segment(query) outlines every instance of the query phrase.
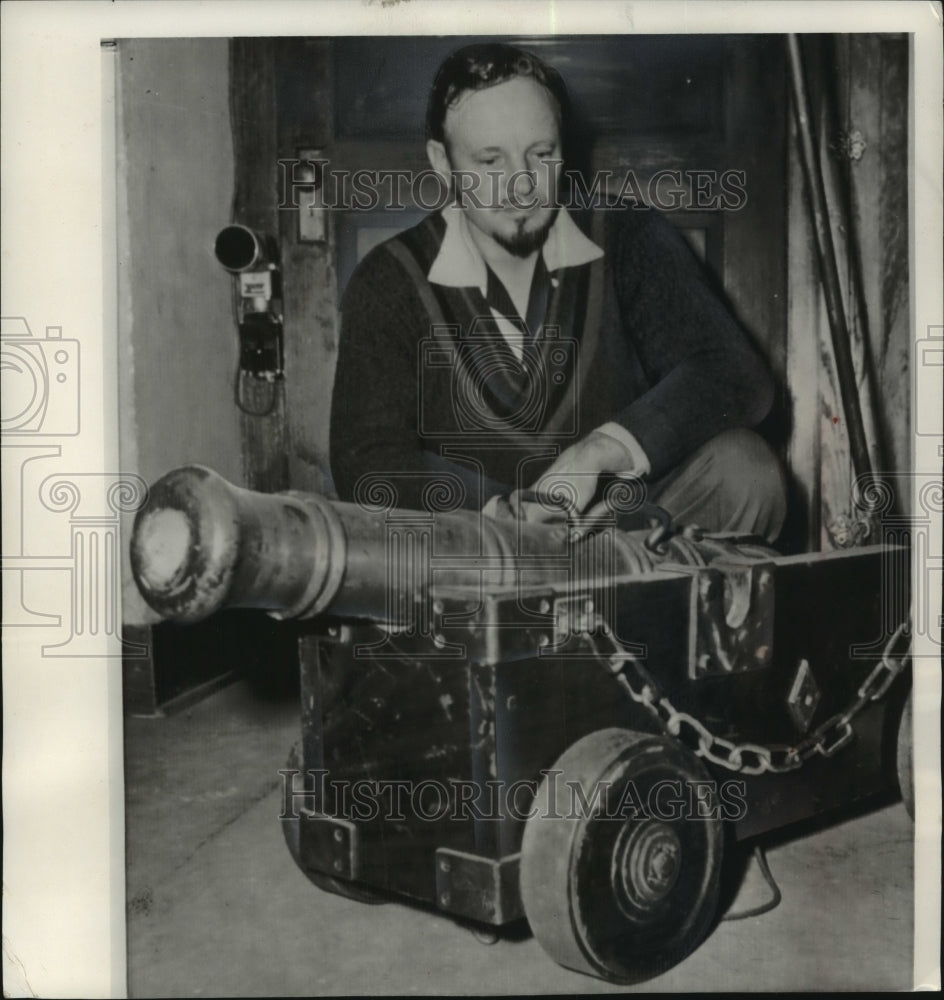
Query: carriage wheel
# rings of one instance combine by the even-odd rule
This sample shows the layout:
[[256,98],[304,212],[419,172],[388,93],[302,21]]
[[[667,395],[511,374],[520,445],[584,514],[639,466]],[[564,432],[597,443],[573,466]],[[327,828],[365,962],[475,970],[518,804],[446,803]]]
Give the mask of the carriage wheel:
[[707,931],[717,905],[722,851],[722,824],[714,807],[709,818],[695,818],[690,803],[700,782],[703,795],[714,788],[704,768],[691,753],[671,738],[612,728],[591,733],[570,747],[543,779],[523,835],[520,876],[522,901],[531,928],[544,950],[561,965],[616,982],[638,982],[663,972],[692,952]]
[[905,807],[911,819],[915,819],[915,798],[913,764],[913,689],[908,695],[903,708],[899,723],[897,741],[896,766],[899,787]]
[[[287,847],[294,861],[310,881],[321,890],[359,902],[374,904],[387,903],[386,897],[358,884],[323,873],[305,866],[302,862],[300,848],[300,819],[280,819]],[[287,769],[302,770],[299,745],[295,744],[291,749],[286,764]]]

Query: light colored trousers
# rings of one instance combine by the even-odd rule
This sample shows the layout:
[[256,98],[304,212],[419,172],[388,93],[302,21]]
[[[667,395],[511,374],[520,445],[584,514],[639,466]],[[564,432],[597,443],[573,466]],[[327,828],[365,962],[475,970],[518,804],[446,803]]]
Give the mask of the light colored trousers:
[[648,484],[647,499],[668,511],[678,524],[695,524],[709,531],[730,531],[761,536],[773,543],[781,530],[786,512],[786,483],[784,473],[778,458],[764,440],[752,431],[740,429],[725,432],[710,440],[664,477]]

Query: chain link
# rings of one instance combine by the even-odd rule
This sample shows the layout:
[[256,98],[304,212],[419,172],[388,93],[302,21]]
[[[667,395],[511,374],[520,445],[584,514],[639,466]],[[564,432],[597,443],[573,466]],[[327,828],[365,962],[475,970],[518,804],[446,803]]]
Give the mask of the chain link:
[[[766,746],[753,743],[734,743],[714,734],[694,716],[676,709],[668,697],[661,693],[653,678],[634,654],[623,649],[612,636],[612,630],[599,628],[605,623],[598,617],[596,634],[606,634],[615,649],[606,664],[632,700],[642,705],[662,723],[670,735],[677,737],[692,748],[697,755],[714,764],[732,771],[750,776],[766,773],[784,773],[795,770],[815,754],[830,758],[855,737],[851,722],[868,703],[882,698],[908,661],[908,648],[894,659],[892,653],[898,641],[911,635],[907,621],[899,625],[886,644],[879,662],[859,688],[855,697],[845,710],[832,716],[801,742],[793,746],[779,745]],[[631,669],[641,686],[635,688],[627,668]]]

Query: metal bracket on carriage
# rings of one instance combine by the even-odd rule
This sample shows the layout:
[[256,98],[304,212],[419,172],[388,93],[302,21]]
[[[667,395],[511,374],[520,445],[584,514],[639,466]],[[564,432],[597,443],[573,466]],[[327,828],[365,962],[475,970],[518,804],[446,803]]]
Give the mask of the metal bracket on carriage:
[[774,566],[769,563],[726,563],[719,560],[697,571],[695,580],[697,613],[693,618],[694,637],[692,663],[692,674],[695,678],[714,673],[732,673],[765,668],[771,664],[774,646],[774,615],[775,603]]
[[553,616],[554,626],[552,647],[543,653],[551,652],[556,655],[578,652],[586,654],[586,637],[610,634],[610,626],[599,612],[593,595],[589,590],[557,597],[553,604]]

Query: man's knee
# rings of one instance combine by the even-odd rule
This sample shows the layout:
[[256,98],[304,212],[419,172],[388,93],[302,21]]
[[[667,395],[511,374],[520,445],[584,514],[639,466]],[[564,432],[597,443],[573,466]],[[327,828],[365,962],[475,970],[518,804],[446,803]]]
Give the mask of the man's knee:
[[743,483],[746,487],[749,481],[771,487],[780,484],[781,473],[779,460],[768,444],[755,432],[745,429],[735,429],[723,432],[706,442],[697,454],[704,453],[710,463],[710,473],[719,479],[735,484]]
[[786,482],[780,461],[769,445],[758,434],[746,429],[737,429],[720,433],[701,448],[705,462],[703,475],[712,487],[721,491],[733,516],[748,512],[759,524],[759,532],[772,539],[780,532],[786,513]]
[[655,485],[653,499],[668,510],[677,520],[696,524],[713,531],[730,531],[761,535],[772,542],[779,534],[786,514],[786,483],[779,460],[764,440],[751,431],[740,429],[725,432],[708,441],[665,480]]

